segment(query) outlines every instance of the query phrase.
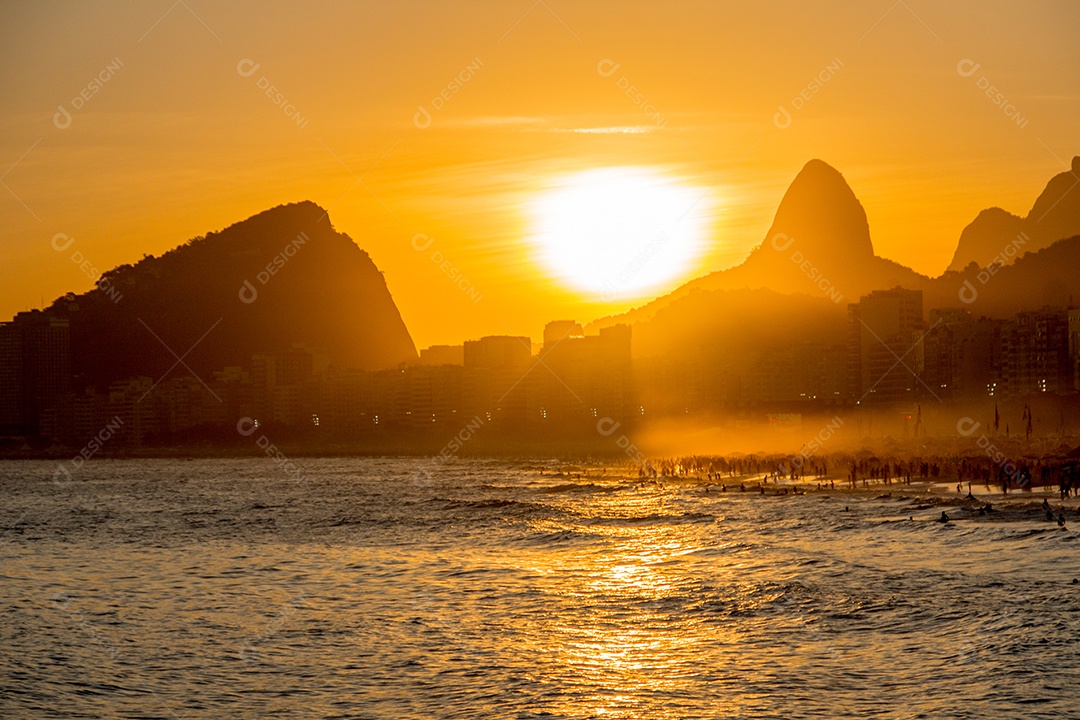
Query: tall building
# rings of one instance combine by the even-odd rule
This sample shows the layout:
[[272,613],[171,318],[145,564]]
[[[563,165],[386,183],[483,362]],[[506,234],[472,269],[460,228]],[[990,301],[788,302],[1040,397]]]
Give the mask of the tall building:
[[1080,390],[1080,308],[1068,308],[1069,355],[1073,371],[1073,389]]
[[435,424],[466,422],[462,412],[464,368],[459,365],[449,364],[441,364],[433,366],[424,365],[407,368],[404,379],[408,388],[409,424],[414,427],[429,427]]
[[841,344],[836,346],[819,343],[802,343],[763,353],[749,373],[750,405],[777,408],[806,408],[810,406],[825,406],[838,405],[844,402],[844,375],[845,349]]
[[418,364],[424,366],[453,365],[461,366],[464,365],[464,345],[434,345],[420,351]]
[[532,385],[534,389],[534,406],[532,414],[544,419],[591,418],[607,416],[619,418],[632,415],[631,327],[622,324],[602,329],[596,336],[584,336],[579,325],[572,321],[556,321],[545,326],[544,343],[537,358],[542,368],[536,370]]
[[307,424],[318,415],[317,379],[325,373],[328,367],[328,360],[321,350],[297,344],[286,350],[260,353],[252,356],[249,376],[253,394],[251,406],[256,419],[268,420],[293,425]]
[[466,341],[463,348],[464,371],[463,402],[467,416],[479,415],[485,420],[497,419],[519,421],[526,419],[529,384],[526,379],[532,365],[531,344],[529,337],[505,336],[488,336],[478,340]]
[[873,405],[911,401],[922,395],[920,377],[923,370],[923,318],[922,291],[897,288],[886,291],[875,291],[848,306],[849,326],[849,397],[856,403]]
[[121,422],[121,429],[117,434],[116,443],[140,447],[149,436],[159,434],[163,428],[162,417],[166,410],[165,396],[152,393],[154,389],[154,381],[145,375],[124,381],[112,382],[109,387],[109,416],[118,418]]
[[33,436],[40,435],[42,418],[48,413],[55,418],[59,406],[70,390],[70,333],[68,319],[55,317],[39,310],[18,313],[11,322],[0,323],[0,433]]
[[577,322],[573,320],[559,320],[547,323],[544,330],[542,352],[549,352],[557,345],[564,340],[573,338],[579,339],[584,337],[584,332],[582,326]]
[[931,309],[929,317],[930,327],[924,340],[924,381],[927,389],[940,399],[985,397],[994,393],[997,376],[1001,321],[984,318],[974,319],[966,309]]
[[1009,397],[1034,393],[1066,393],[1073,390],[1075,373],[1069,354],[1069,312],[1063,309],[1043,308],[1042,310],[1019,313],[1003,325],[1001,339],[1001,393]]

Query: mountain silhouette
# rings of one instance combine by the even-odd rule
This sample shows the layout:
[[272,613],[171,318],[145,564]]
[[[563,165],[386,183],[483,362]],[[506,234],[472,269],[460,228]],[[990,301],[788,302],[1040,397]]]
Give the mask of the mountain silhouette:
[[785,243],[785,239],[774,239],[779,233],[791,239],[802,253],[819,265],[825,265],[832,269],[840,269],[862,265],[874,255],[867,218],[864,209],[841,174],[823,161],[815,159],[808,162],[797,175],[782,198],[767,236],[767,245],[775,249]]
[[765,289],[784,294],[798,293],[827,299],[842,305],[876,289],[900,286],[921,289],[930,279],[902,265],[874,254],[865,210],[841,174],[825,162],[816,159],[808,162],[797,175],[783,197],[764,241],[752,250],[742,264],[692,280],[669,294],[622,315],[600,319],[589,325],[591,331],[617,323],[645,322],[673,302],[694,292],[708,292],[720,290]]
[[1080,234],[1080,190],[1076,187],[1080,182],[1080,157],[1073,157],[1071,171],[1058,174],[1049,181],[1026,216],[1022,218],[998,207],[983,210],[962,232],[957,248],[947,270],[958,272],[973,262],[981,269],[995,261],[1007,264],[1029,252],[1035,252],[1049,246],[1058,240]]
[[924,308],[960,307],[966,308],[976,315],[1001,318],[1012,316],[1018,312],[1038,309],[1045,306],[1067,307],[1073,305],[1075,298],[1080,298],[1080,235],[1060,240],[1035,252],[1029,252],[1010,264],[1003,265],[993,264],[989,269],[981,269],[973,262],[959,272],[947,272],[924,286]]
[[346,235],[335,231],[326,212],[313,202],[278,206],[217,232],[193,239],[159,257],[147,256],[134,265],[122,265],[104,274],[98,288],[81,295],[69,294],[55,301],[51,310],[70,319],[73,374],[77,385],[99,385],[142,375],[157,380],[169,373],[188,373],[178,360],[206,382],[222,367],[246,365],[254,353],[287,349],[298,344],[321,350],[332,365],[345,368],[382,369],[417,359],[416,349],[380,272],[367,254]]
[[[766,237],[740,265],[692,280],[674,291],[623,314],[597,319],[586,328],[587,333],[622,322],[634,325],[634,353],[640,357],[676,352],[695,343],[691,338],[709,338],[709,343],[717,343],[717,328],[725,346],[756,342],[765,331],[751,326],[761,322],[793,342],[808,342],[827,337],[843,326],[846,305],[875,290],[899,287],[923,291],[925,309],[963,307],[975,314],[1001,318],[1047,305],[1068,306],[1080,293],[1080,228],[1040,247],[1034,237],[1051,236],[1067,228],[1080,204],[1080,188],[1069,192],[1078,178],[1069,172],[1052,179],[1027,219],[1006,220],[1004,210],[985,211],[983,223],[995,224],[1012,242],[1015,238],[1013,223],[1046,224],[1033,232],[1027,254],[1007,266],[984,269],[973,262],[933,279],[874,254],[864,209],[840,173],[820,160],[812,160],[799,172],[782,199]],[[795,325],[786,321],[793,316],[801,319]],[[765,311],[755,309],[751,296]],[[748,325],[738,319],[756,319]],[[775,332],[767,344],[776,344]],[[800,314],[800,304],[810,315]]]
[[902,265],[875,255],[865,211],[848,184],[837,170],[819,160],[810,160],[796,177],[782,199],[764,242],[752,251],[744,264],[725,273],[714,273],[715,289],[728,289],[742,286],[768,288],[783,292],[826,296],[840,303],[879,288],[897,286],[920,287],[927,278]]

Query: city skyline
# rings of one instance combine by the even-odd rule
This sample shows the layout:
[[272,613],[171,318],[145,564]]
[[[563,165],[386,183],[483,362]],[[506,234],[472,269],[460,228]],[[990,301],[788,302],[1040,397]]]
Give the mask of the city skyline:
[[[590,335],[574,320],[549,321],[538,348],[527,337],[491,336],[425,349],[416,361],[377,371],[334,366],[322,349],[300,345],[256,352],[239,365],[223,367],[203,376],[184,364],[184,372],[126,377],[104,385],[73,374],[68,319],[35,309],[0,325],[0,432],[8,452],[45,451],[108,439],[113,452],[153,447],[183,452],[213,445],[238,452],[257,428],[296,450],[348,452],[421,451],[444,436],[481,430],[485,440],[475,446],[490,454],[551,447],[603,449],[608,428],[624,428],[657,449],[656,428],[671,423],[739,428],[735,443],[757,436],[755,447],[777,450],[819,418],[832,418],[832,451],[874,438],[956,438],[955,416],[986,417],[992,407],[997,435],[999,409],[1007,414],[1003,434],[1009,436],[1008,418],[1023,409],[1027,440],[1056,443],[1080,427],[1074,400],[1080,388],[1080,309],[1047,307],[996,320],[955,308],[922,310],[922,291],[897,288],[869,293],[847,307],[847,342],[799,340],[785,346],[746,344],[741,351],[751,362],[743,366],[704,355],[632,358],[630,325],[613,325]],[[758,434],[771,425],[773,434],[762,440]]]
[[[572,319],[547,319],[538,347],[531,336],[499,332],[418,348],[379,267],[352,238],[336,229],[328,210],[309,202],[278,206],[170,250],[100,274],[93,292],[63,294],[45,311],[24,312],[0,326],[0,424],[8,437],[75,445],[117,406],[125,444],[189,443],[201,433],[220,438],[235,417],[302,428],[312,422],[323,436],[363,445],[408,428],[443,432],[471,414],[489,421],[485,434],[508,438],[528,426],[530,435],[569,422],[579,436],[604,417],[639,429],[669,419],[705,423],[724,413],[762,418],[825,411],[900,410],[908,422],[914,405],[934,401],[954,411],[984,412],[986,402],[1045,395],[1062,404],[1059,431],[1066,432],[1080,381],[1080,317],[1074,305],[1076,256],[1080,249],[1079,157],[1070,170],[1051,177],[1027,217],[985,210],[957,242],[950,271],[931,279],[876,254],[865,209],[841,173],[819,159],[807,162],[777,205],[768,241],[755,248],[740,266],[706,276],[623,314],[581,325]],[[302,381],[293,367],[281,381],[260,356],[295,352],[307,358]],[[573,213],[581,214],[602,197],[573,192]],[[54,238],[54,249],[75,261],[74,238]],[[651,261],[646,257],[613,275],[629,281]],[[566,225],[567,252],[588,241]],[[654,252],[663,252],[670,238],[660,231]],[[604,263],[575,259],[585,272]],[[592,283],[605,274],[579,276]],[[187,343],[183,356],[172,345]]]

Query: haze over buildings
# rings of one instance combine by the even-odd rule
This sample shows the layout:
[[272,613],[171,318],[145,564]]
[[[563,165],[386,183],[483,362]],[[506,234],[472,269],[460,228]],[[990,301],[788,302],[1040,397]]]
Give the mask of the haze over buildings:
[[[277,207],[168,252],[103,274],[96,290],[60,297],[46,310],[20,314],[0,330],[2,430],[9,448],[78,444],[117,417],[116,445],[236,444],[238,421],[255,423],[301,443],[329,442],[371,450],[390,440],[406,451],[475,421],[487,436],[513,442],[595,439],[597,422],[606,419],[631,428],[669,420],[758,424],[769,418],[871,410],[907,417],[932,403],[980,410],[988,404],[1050,397],[1062,430],[1078,396],[1078,311],[1070,304],[1078,279],[1070,263],[1080,256],[1080,235],[991,264],[929,278],[875,254],[864,210],[839,171],[814,159],[796,176],[780,203],[768,239],[735,268],[710,274],[629,312],[582,325],[573,320],[548,321],[538,344],[525,335],[497,334],[416,350],[378,268],[349,237],[332,229],[327,211],[310,202]],[[1057,203],[1065,231],[1079,199],[1063,194]]]

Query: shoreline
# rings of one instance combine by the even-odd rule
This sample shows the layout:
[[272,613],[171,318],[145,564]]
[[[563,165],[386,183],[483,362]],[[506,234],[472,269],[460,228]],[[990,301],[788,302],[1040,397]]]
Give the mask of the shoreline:
[[772,498],[820,495],[842,497],[868,497],[885,499],[932,500],[937,506],[976,507],[990,504],[994,507],[1039,507],[1044,499],[1055,509],[1080,512],[1080,496],[1071,493],[1063,500],[1056,485],[1039,485],[1027,490],[1011,489],[1006,494],[992,485],[988,491],[984,482],[971,482],[969,498],[968,480],[963,481],[961,492],[955,491],[959,478],[913,479],[910,483],[873,481],[864,486],[860,480],[854,488],[846,477],[828,476],[811,480],[771,480],[763,482],[767,474],[759,473],[711,480],[697,475],[642,478],[619,473],[619,468],[606,467],[607,475],[568,472],[544,476],[580,482],[602,479],[621,479],[635,484],[698,489],[713,495],[750,495]]

